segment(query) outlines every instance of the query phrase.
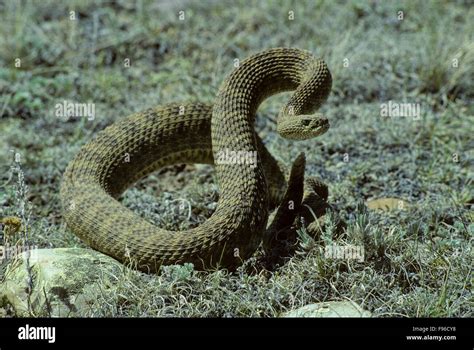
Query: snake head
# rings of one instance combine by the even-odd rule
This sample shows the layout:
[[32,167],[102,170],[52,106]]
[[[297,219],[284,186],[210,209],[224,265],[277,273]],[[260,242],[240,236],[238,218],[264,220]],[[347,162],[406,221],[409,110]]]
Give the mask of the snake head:
[[280,135],[288,139],[295,140],[305,140],[324,134],[329,128],[329,120],[321,114],[303,115],[291,115],[284,113],[286,114],[280,114],[277,125],[277,130]]

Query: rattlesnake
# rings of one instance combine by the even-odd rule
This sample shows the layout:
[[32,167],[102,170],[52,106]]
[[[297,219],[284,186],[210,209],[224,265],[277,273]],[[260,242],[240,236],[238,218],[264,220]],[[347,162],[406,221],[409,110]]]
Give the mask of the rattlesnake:
[[[189,262],[199,269],[237,266],[254,252],[262,240],[269,214],[269,208],[283,199],[286,182],[282,169],[265,147],[254,130],[256,110],[264,99],[278,92],[295,90],[288,102],[281,110],[277,122],[277,132],[286,138],[296,140],[308,139],[324,133],[329,127],[327,119],[318,114],[311,114],[326,100],[331,88],[332,78],[325,63],[308,52],[297,49],[275,48],[258,53],[243,61],[224,81],[212,106],[199,103],[173,104],[158,107],[134,114],[111,125],[99,133],[95,139],[84,146],[66,169],[61,186],[60,195],[65,219],[69,228],[92,247],[123,262],[133,261],[140,270],[157,271],[161,265]],[[190,230],[173,232],[158,228],[122,205],[117,199],[132,183],[163,166],[179,163],[213,163],[217,155],[226,150],[245,152],[258,152],[256,165],[217,163],[215,167],[220,193],[217,207],[212,216],[199,226]],[[294,167],[297,172],[305,160],[300,158]],[[293,194],[287,192],[287,199]]]

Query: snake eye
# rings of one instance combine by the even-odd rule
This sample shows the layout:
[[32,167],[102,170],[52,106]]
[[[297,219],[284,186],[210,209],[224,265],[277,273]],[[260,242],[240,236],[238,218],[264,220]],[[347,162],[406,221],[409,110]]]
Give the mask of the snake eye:
[[310,125],[311,121],[310,119],[302,119],[301,121],[302,125],[306,127]]

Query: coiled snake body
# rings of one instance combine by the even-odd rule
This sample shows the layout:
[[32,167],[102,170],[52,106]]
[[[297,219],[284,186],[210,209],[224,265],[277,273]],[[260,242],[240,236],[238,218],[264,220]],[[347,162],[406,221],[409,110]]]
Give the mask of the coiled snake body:
[[[104,129],[95,139],[84,146],[66,169],[61,187],[60,195],[65,219],[69,228],[92,247],[123,262],[132,260],[140,270],[157,271],[161,265],[191,262],[198,269],[236,266],[253,253],[261,242],[266,226],[270,207],[282,199],[286,181],[279,165],[266,149],[254,129],[255,114],[259,105],[266,97],[282,91],[294,90],[293,94],[278,116],[277,128],[280,135],[292,139],[307,139],[325,132],[330,124],[323,116],[312,114],[326,99],[331,89],[331,75],[325,63],[308,52],[296,49],[277,48],[264,51],[244,60],[225,80],[220,88],[213,106],[198,103],[166,105],[134,114]],[[124,190],[139,179],[163,166],[179,163],[213,163],[220,153],[227,150],[241,152],[257,152],[257,163],[252,165],[236,162],[232,164],[215,162],[220,194],[217,208],[211,217],[198,227],[185,231],[172,232],[156,227],[122,205],[117,199]]]

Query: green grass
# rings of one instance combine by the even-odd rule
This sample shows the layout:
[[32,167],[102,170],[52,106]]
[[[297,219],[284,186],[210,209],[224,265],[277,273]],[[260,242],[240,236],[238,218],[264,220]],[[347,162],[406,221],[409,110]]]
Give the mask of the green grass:
[[[321,177],[329,185],[330,201],[348,223],[347,236],[334,239],[329,231],[317,242],[301,233],[298,251],[274,272],[262,268],[263,253],[259,251],[234,274],[223,271],[203,273],[184,267],[168,267],[161,276],[147,275],[126,269],[116,280],[116,288],[107,289],[90,311],[93,316],[276,316],[285,311],[313,302],[351,299],[378,316],[436,317],[473,316],[473,180],[474,21],[474,9],[462,1],[366,2],[306,1],[280,1],[198,2],[111,2],[8,1],[0,5],[0,216],[18,215],[29,221],[28,240],[42,247],[86,247],[83,243],[64,227],[58,197],[61,174],[78,149],[100,130],[128,114],[159,104],[191,100],[211,103],[221,82],[233,67],[233,61],[270,47],[289,46],[310,50],[327,61],[334,79],[332,95],[321,110],[330,119],[331,129],[316,140],[295,143],[278,137],[272,120],[289,94],[269,98],[260,108],[257,128],[271,152],[288,164],[303,150],[308,155],[307,173]],[[184,169],[173,167],[144,179],[124,194],[124,204],[164,228],[181,229],[198,225],[214,212],[218,190],[212,168],[188,166]],[[63,101],[96,103],[96,118],[65,121],[54,116],[54,105]],[[389,101],[421,104],[421,119],[380,117],[380,105]],[[366,256],[363,262],[324,258],[324,245],[364,245]],[[413,204],[408,210],[388,212],[367,211],[361,203],[371,198],[399,197]],[[20,153],[24,180],[18,183],[11,150]],[[180,197],[192,203],[191,219],[179,206]],[[178,21],[179,10],[185,11],[186,20]],[[79,20],[69,20],[70,11],[74,10]],[[31,210],[20,213],[21,201]],[[124,68],[124,59],[130,58],[131,68]],[[294,11],[295,20],[288,20],[288,11]],[[404,20],[398,21],[398,11],[403,11]],[[16,59],[21,58],[21,67],[15,68]]]

